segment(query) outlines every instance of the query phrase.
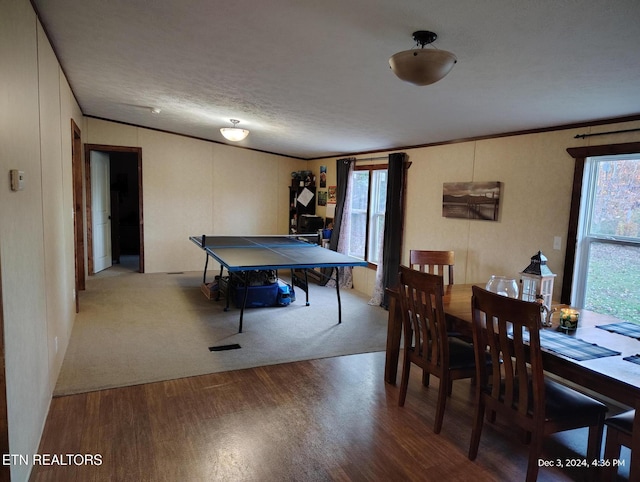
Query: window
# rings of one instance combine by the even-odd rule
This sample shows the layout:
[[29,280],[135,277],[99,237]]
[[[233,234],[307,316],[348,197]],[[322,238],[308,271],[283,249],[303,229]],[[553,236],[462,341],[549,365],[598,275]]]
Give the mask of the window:
[[640,323],[640,231],[640,154],[634,155],[595,157],[586,159],[585,169],[573,292],[574,301],[577,306],[598,312],[612,315],[620,319]]
[[379,261],[379,249],[383,234],[386,205],[387,177],[387,165],[376,165],[374,166],[356,166],[353,173],[352,182],[351,202],[350,206],[351,212],[348,254],[376,265]]

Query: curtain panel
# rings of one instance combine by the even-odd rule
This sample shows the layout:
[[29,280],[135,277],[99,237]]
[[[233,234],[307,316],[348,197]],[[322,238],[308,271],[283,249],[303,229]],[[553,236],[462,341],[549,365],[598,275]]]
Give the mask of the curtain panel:
[[383,297],[381,305],[388,310],[389,298],[385,288],[394,288],[398,282],[398,276],[401,257],[405,204],[406,172],[409,166],[406,153],[394,153],[389,155],[388,168],[387,191],[383,249],[382,285]]
[[[336,188],[336,206],[332,234],[329,243],[329,250],[338,251],[339,243],[343,226],[343,222],[345,207],[345,203],[348,192],[348,187],[355,162],[355,158],[345,158],[336,160],[336,173],[337,177]],[[330,268],[322,268],[323,278],[322,285],[326,285],[330,278],[332,271]]]

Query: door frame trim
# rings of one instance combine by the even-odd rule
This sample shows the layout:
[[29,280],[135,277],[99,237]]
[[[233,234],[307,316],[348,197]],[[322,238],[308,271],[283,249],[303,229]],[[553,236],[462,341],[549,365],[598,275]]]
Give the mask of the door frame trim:
[[139,272],[144,274],[144,237],[142,175],[142,148],[93,144],[85,144],[85,175],[86,197],[86,212],[85,214],[87,226],[87,251],[88,271],[90,275],[94,274],[94,267],[92,238],[91,187],[91,178],[90,155],[91,151],[137,153],[138,187],[139,227],[140,241]]
[[75,275],[75,304],[76,313],[79,313],[79,292],[86,289],[85,271],[84,227],[83,202],[82,151],[81,131],[73,119],[71,119],[71,137],[72,159],[72,191],[74,234],[74,253]]

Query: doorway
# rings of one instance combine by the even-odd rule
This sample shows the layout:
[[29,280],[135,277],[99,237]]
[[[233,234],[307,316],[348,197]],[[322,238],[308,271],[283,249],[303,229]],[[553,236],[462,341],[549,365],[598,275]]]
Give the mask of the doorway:
[[[91,276],[107,266],[115,266],[119,270],[144,272],[143,214],[142,193],[142,153],[141,148],[85,144],[85,183],[87,191],[86,213],[87,223],[88,272]],[[99,165],[107,164],[105,169],[92,169],[92,158],[101,159]],[[99,211],[108,212],[107,219],[99,220],[104,217]],[[109,259],[106,263],[103,259],[106,255]],[[96,186],[100,186],[100,190],[95,192]],[[93,227],[95,223],[99,225],[98,229]]]

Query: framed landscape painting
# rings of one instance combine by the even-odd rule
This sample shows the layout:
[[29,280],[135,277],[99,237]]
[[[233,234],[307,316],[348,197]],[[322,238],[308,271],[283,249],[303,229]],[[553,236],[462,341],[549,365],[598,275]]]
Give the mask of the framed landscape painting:
[[449,183],[443,183],[443,207],[442,212],[443,217],[451,218],[474,219],[496,221],[498,220],[501,182],[451,182]]

